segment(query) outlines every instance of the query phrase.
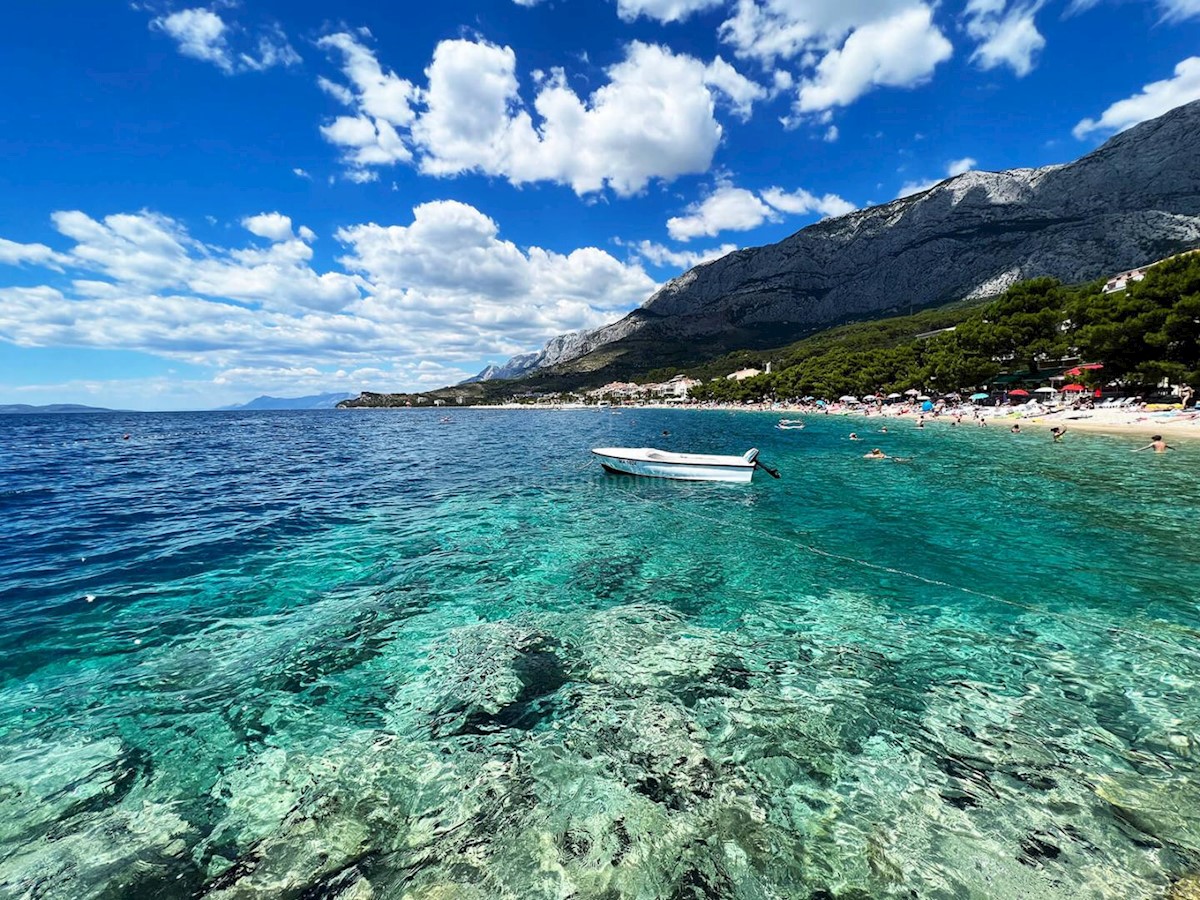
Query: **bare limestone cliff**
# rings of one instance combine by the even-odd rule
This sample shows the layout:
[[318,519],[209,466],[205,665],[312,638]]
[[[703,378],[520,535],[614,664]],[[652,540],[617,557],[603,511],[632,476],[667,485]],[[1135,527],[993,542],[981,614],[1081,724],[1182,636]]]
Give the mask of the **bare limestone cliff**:
[[509,377],[575,360],[613,343],[637,337],[645,341],[690,341],[741,331],[777,329],[782,337],[845,321],[998,293],[1018,280],[1046,275],[1078,283],[1200,245],[1200,100],[1125,131],[1074,163],[1034,169],[964,173],[915,195],[809,226],[774,245],[741,250],[697,267],[668,282],[639,309],[603,329],[554,337],[540,352],[511,360],[503,369]]

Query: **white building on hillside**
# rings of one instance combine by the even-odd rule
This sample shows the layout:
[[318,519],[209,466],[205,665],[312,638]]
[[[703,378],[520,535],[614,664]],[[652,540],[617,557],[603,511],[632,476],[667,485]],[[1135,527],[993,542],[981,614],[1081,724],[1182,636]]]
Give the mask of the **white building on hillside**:
[[1140,281],[1144,279],[1148,267],[1144,267],[1119,273],[1111,277],[1106,283],[1102,289],[1102,293],[1110,293],[1125,290],[1129,283]]
[[662,393],[677,397],[686,397],[691,388],[699,385],[703,382],[690,378],[685,375],[680,374],[675,376],[661,386]]
[[732,380],[741,381],[762,374],[761,370],[753,368],[746,368],[733,372],[726,376],[726,380]]

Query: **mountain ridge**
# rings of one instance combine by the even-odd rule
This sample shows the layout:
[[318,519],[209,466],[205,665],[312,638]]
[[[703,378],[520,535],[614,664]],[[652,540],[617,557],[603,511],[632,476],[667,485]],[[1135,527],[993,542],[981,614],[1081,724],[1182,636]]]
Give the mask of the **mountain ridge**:
[[345,392],[329,392],[320,394],[293,398],[283,398],[266,395],[262,395],[246,403],[222,407],[219,411],[256,410],[322,409],[335,409],[338,403],[344,400],[354,398],[356,394]]
[[1200,244],[1200,101],[1193,101],[1121,133],[1073,162],[992,172],[971,170],[912,195],[810,225],[773,244],[739,250],[691,269],[668,281],[639,308],[599,329],[556,336],[533,354],[522,354],[495,368],[491,377],[520,377],[542,369],[587,366],[585,358],[601,351],[609,358],[621,355],[621,343],[661,344],[667,356],[689,342],[716,340],[739,329],[799,335],[834,323],[997,294],[1022,279],[1048,275],[1069,283],[1083,282]]

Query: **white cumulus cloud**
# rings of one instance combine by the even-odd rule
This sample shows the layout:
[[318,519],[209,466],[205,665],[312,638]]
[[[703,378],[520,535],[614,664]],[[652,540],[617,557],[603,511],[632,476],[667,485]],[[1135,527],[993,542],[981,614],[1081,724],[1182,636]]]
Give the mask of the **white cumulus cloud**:
[[795,128],[804,117],[817,118],[827,140],[836,139],[836,127],[816,114],[855,102],[862,95],[878,87],[912,87],[928,81],[937,65],[951,56],[953,47],[933,21],[933,5],[913,0],[735,0],[732,12],[719,28],[720,39],[732,47],[736,57],[754,59],[774,73],[776,92],[793,88],[797,91],[793,115],[782,120],[786,128]]
[[[330,374],[327,384],[343,384],[368,371],[412,379],[418,371],[441,384],[462,379],[456,364],[530,349],[556,334],[606,323],[643,302],[658,286],[638,263],[624,263],[596,247],[583,247],[562,253],[538,247],[520,248],[501,237],[497,223],[473,207],[454,201],[437,201],[416,207],[407,225],[360,224],[343,227],[336,236],[345,251],[337,267],[324,271],[314,266],[313,232],[279,212],[246,216],[242,225],[268,245],[220,246],[199,241],[176,219],[147,211],[94,218],[81,211],[59,211],[51,217],[66,246],[60,248],[2,240],[0,258],[48,270],[70,270],[71,282],[0,288],[0,341],[26,346],[121,348],[217,369],[217,377],[269,383],[279,372],[295,382],[310,368],[314,384]],[[391,390],[401,385],[360,382],[357,386]]]
[[1045,40],[1036,27],[1035,17],[1043,1],[1009,3],[1005,0],[969,0],[965,12],[967,34],[978,43],[971,59],[983,69],[988,70],[1007,65],[1019,77],[1029,74],[1035,64],[1035,58],[1045,45]]
[[923,4],[900,12],[889,18],[869,23],[851,33],[841,48],[829,51],[819,62],[813,75],[800,83],[796,105],[797,112],[809,113],[848,105],[873,88],[882,86],[910,87],[924,83],[931,77],[935,67],[952,56],[952,45],[932,22],[932,10]]
[[0,265],[18,266],[24,264],[30,264],[59,270],[69,259],[65,256],[58,253],[48,246],[40,243],[33,243],[23,244],[0,238]]
[[322,125],[325,138],[341,147],[352,174],[361,180],[372,167],[414,160],[423,173],[444,176],[475,172],[502,177],[517,185],[544,180],[568,185],[581,195],[609,188],[622,196],[640,192],[653,179],[669,180],[707,170],[724,131],[714,113],[719,102],[744,119],[767,91],[718,57],[709,64],[663,46],[632,41],[623,60],[606,69],[608,81],[585,98],[574,92],[562,68],[540,74],[531,111],[522,100],[515,51],[483,40],[449,39],[438,44],[426,72],[427,84],[421,88],[387,70],[355,36],[343,33],[323,38],[320,45],[341,51],[349,87],[329,83],[324,90],[350,107],[350,112]]
[[271,213],[264,213],[244,218],[241,223],[248,231],[255,235],[273,241],[282,241],[289,240],[294,237],[291,218],[276,212]]
[[855,206],[837,195],[829,194],[818,196],[803,189],[788,192],[777,186],[758,193],[722,182],[704,199],[690,205],[684,215],[670,218],[667,222],[668,233],[673,239],[685,242],[700,236],[714,236],[723,231],[744,231],[753,229],[767,222],[779,221],[783,215],[802,215],[818,213],[823,217],[833,217],[843,215],[854,210]]
[[775,209],[788,214],[801,215],[817,212],[824,217],[837,217],[853,211],[858,207],[837,195],[829,193],[819,197],[803,189],[799,189],[789,193],[778,187],[772,187],[762,192],[762,197],[766,203]]
[[742,231],[754,229],[768,220],[778,220],[778,214],[752,191],[726,184],[720,186],[704,199],[689,206],[686,215],[668,218],[667,231],[673,239],[685,242],[699,236],[714,236],[723,231]]
[[197,7],[180,10],[153,19],[150,24],[152,29],[160,31],[174,39],[181,55],[211,63],[227,74],[249,71],[261,71],[276,66],[290,66],[298,63],[302,60],[277,25],[262,30],[256,42],[248,42],[250,49],[238,51],[231,46],[231,36],[241,40],[244,36],[242,30],[231,26],[218,14],[209,8]]
[[683,21],[692,15],[721,5],[725,0],[617,0],[618,14],[623,21],[632,21],[641,16],[665,23]]
[[1176,64],[1173,77],[1145,85],[1138,94],[1111,104],[1097,119],[1085,118],[1074,127],[1073,133],[1076,138],[1083,139],[1094,133],[1117,133],[1149,119],[1154,118],[1176,107],[1200,98],[1200,57],[1189,57]]
[[643,240],[634,245],[634,249],[638,256],[655,266],[675,268],[681,270],[686,270],[701,264],[721,258],[739,249],[737,244],[729,243],[704,250],[673,250],[660,243]]

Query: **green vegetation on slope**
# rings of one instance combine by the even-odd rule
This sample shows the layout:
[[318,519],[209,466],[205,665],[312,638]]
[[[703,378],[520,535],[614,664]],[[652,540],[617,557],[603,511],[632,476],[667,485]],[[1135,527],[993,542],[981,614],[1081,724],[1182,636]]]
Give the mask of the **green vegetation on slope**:
[[[741,401],[763,397],[838,396],[928,388],[950,392],[987,384],[1003,370],[1036,372],[1052,361],[1075,355],[1106,364],[1098,379],[1149,387],[1166,378],[1174,382],[1200,380],[1200,253],[1171,258],[1149,270],[1145,279],[1120,292],[1103,294],[1101,281],[1071,288],[1047,277],[1019,283],[995,300],[974,310],[946,309],[832,329],[812,336],[774,354],[738,353],[691,372],[707,378],[771,359],[775,371],[738,382],[720,378],[693,389],[693,396],[704,400]],[[955,330],[918,338],[919,334],[951,327]]]

